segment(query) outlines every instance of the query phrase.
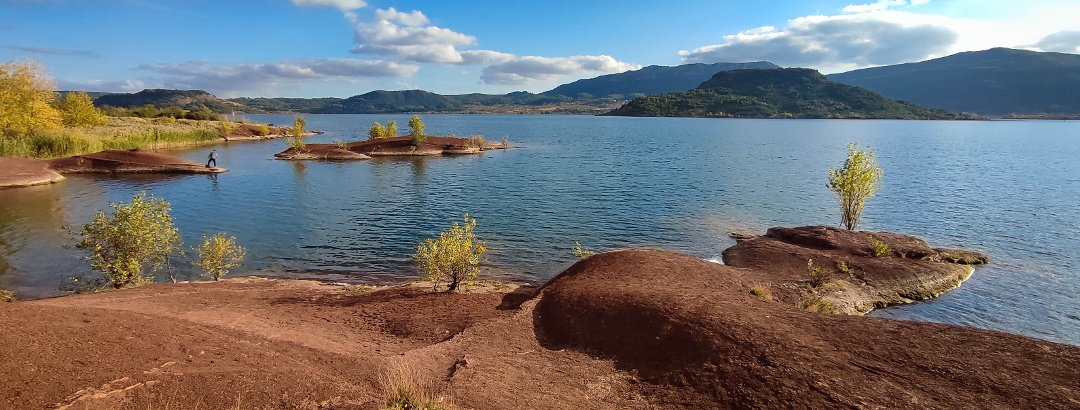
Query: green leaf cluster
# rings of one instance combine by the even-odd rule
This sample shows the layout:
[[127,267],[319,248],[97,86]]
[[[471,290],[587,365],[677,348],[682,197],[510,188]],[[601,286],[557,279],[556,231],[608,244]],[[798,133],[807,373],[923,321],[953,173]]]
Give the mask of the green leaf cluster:
[[412,143],[414,146],[418,146],[426,140],[425,126],[422,120],[417,114],[411,117],[408,123],[409,130],[409,134],[412,138]]
[[92,222],[83,226],[78,248],[90,251],[91,267],[104,275],[108,285],[117,289],[152,282],[154,272],[169,262],[169,257],[175,252],[182,251],[182,244],[179,233],[169,213],[171,206],[165,201],[141,192],[134,196],[131,203],[110,203],[114,211],[111,216],[99,211]]
[[477,238],[474,232],[477,221],[466,213],[463,218],[463,223],[454,222],[451,228],[441,232],[438,238],[428,238],[418,246],[417,250],[413,257],[423,275],[424,279],[433,282],[433,286],[436,290],[444,283],[449,291],[456,290],[460,284],[471,284],[480,272],[480,265],[484,260],[483,256],[486,251],[485,242]]
[[857,143],[853,142],[848,145],[848,155],[842,168],[838,169],[829,169],[829,181],[827,185],[837,196],[840,205],[841,225],[850,230],[855,229],[861,219],[861,214],[864,208],[866,200],[880,189],[883,175],[882,168],[876,163],[875,154],[868,148],[858,149]]
[[236,244],[236,239],[233,235],[227,237],[225,233],[220,232],[210,236],[203,235],[203,240],[196,249],[198,259],[191,263],[202,270],[204,275],[210,275],[215,282],[228,273],[230,269],[238,267],[247,254],[241,246]]

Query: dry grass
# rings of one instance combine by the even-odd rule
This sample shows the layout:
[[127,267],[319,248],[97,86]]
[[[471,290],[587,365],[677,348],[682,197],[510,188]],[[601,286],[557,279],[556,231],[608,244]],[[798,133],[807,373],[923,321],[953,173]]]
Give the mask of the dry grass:
[[133,117],[108,117],[108,124],[91,128],[66,128],[10,138],[0,138],[0,156],[6,156],[30,158],[55,158],[115,149],[149,148],[153,149],[206,144],[221,141],[219,132],[223,122],[215,121],[178,120],[171,122]]
[[0,290],[0,303],[13,302],[17,300],[14,292],[6,290]]
[[448,396],[435,396],[433,384],[421,382],[418,372],[406,365],[399,363],[388,368],[384,376],[383,383],[384,400],[380,409],[389,410],[449,410],[454,408],[452,401]]
[[757,283],[752,285],[749,291],[751,295],[761,298],[765,300],[773,300],[773,297],[771,285],[766,283]]

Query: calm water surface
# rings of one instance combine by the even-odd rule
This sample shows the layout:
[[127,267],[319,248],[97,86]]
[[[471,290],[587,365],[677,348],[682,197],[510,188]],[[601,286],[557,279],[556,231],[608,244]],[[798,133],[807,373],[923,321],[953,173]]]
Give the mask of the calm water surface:
[[[416,274],[409,256],[422,239],[434,235],[467,212],[479,220],[477,231],[489,244],[492,276],[539,284],[572,264],[574,240],[595,251],[634,247],[663,248],[718,261],[723,249],[735,243],[726,236],[732,230],[763,231],[771,226],[836,225],[839,219],[832,193],[825,187],[827,168],[841,165],[850,141],[872,145],[885,172],[884,187],[865,210],[862,229],[896,231],[923,237],[935,246],[970,248],[990,254],[992,260],[961,287],[932,301],[874,311],[874,316],[969,325],[1080,345],[1080,206],[1080,122],[1025,121],[959,122],[609,118],[574,116],[427,115],[425,120],[429,134],[484,135],[489,141],[505,137],[523,149],[488,152],[478,156],[372,160],[346,163],[288,162],[271,159],[286,146],[283,141],[234,143],[218,146],[219,164],[231,171],[217,176],[75,176],[53,186],[0,190],[0,288],[14,289],[24,297],[53,296],[67,277],[92,274],[70,231],[91,220],[95,212],[144,190],[172,203],[174,217],[189,247],[204,235],[225,230],[250,251],[242,273],[376,283],[396,282]],[[327,132],[308,141],[318,143],[364,138],[372,121],[407,123],[407,115],[309,115],[309,128]],[[196,161],[205,161],[209,147],[176,153]],[[249,115],[249,120],[291,124],[291,117]]]

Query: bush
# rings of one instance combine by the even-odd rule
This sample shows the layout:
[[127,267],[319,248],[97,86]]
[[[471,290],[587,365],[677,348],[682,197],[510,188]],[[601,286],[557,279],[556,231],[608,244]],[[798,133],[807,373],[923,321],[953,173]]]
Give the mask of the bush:
[[369,140],[373,140],[385,138],[387,137],[388,133],[386,128],[382,126],[382,124],[378,122],[374,122],[369,129]]
[[89,250],[93,268],[103,274],[107,284],[117,289],[132,286],[139,286],[153,281],[152,273],[169,263],[171,255],[182,248],[181,239],[169,213],[171,206],[165,201],[141,192],[134,196],[130,204],[118,203],[109,204],[115,210],[111,216],[99,211],[91,223],[82,226],[82,238],[76,247]]
[[22,135],[38,131],[58,128],[62,125],[59,111],[52,106],[55,96],[53,83],[44,66],[32,61],[0,63],[0,136],[9,136]]
[[409,134],[412,138],[411,141],[414,146],[418,146],[426,140],[425,126],[422,120],[419,116],[415,115],[408,121],[408,126],[410,130]]
[[872,236],[870,236],[871,246],[871,254],[875,257],[882,257],[886,256],[891,253],[889,246],[885,243],[878,240]]
[[304,141],[304,135],[306,123],[306,119],[301,116],[296,116],[294,119],[294,126],[292,132],[292,140],[289,141],[289,146],[298,151],[306,151],[306,145]]
[[231,122],[225,121],[220,121],[218,124],[217,129],[220,136],[225,137],[231,135],[235,125]]
[[397,137],[398,132],[398,128],[396,122],[392,120],[387,122],[386,131],[385,137],[390,138]]
[[835,263],[839,272],[845,275],[850,275],[852,272],[852,270],[849,266],[845,261],[839,261]]
[[848,156],[842,169],[829,169],[829,181],[827,185],[838,197],[841,213],[841,224],[850,230],[854,229],[860,221],[862,212],[867,198],[874,195],[880,188],[883,173],[881,168],[876,162],[874,153],[869,151],[869,147],[862,150],[857,149],[857,143],[848,144]]
[[67,92],[57,105],[64,126],[73,127],[89,128],[106,124],[107,122],[102,111],[96,108],[88,94],[84,92]]
[[473,231],[476,225],[476,220],[465,213],[462,225],[455,221],[450,229],[442,231],[438,238],[429,238],[419,245],[413,259],[417,261],[425,280],[433,282],[433,288],[437,290],[441,283],[446,283],[449,291],[455,291],[462,282],[467,285],[472,283],[480,272],[480,266],[486,249],[483,242],[477,238]]
[[255,134],[259,136],[265,136],[270,134],[270,130],[269,126],[265,124],[261,124],[255,128]]
[[595,252],[591,250],[582,248],[579,242],[575,240],[575,246],[571,251],[573,255],[577,257],[581,260],[585,259],[595,254]]
[[230,269],[238,267],[246,255],[245,249],[234,242],[236,238],[232,236],[226,237],[224,233],[217,233],[209,237],[204,234],[202,243],[195,249],[199,259],[191,263],[203,270],[203,275],[210,275],[215,282],[228,273]]
[[832,273],[824,267],[815,266],[812,259],[808,259],[807,266],[809,285],[813,288],[820,287],[828,283],[831,279]]
[[835,314],[839,313],[833,304],[816,295],[804,294],[802,300],[802,308],[811,312],[827,314]]
[[0,303],[14,302],[17,300],[14,292],[6,290],[0,290]]

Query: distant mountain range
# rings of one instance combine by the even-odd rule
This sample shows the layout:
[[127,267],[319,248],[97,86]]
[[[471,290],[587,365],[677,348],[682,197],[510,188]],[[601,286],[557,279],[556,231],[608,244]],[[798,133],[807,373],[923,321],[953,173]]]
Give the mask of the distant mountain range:
[[802,118],[862,118],[885,119],[951,119],[957,116],[941,110],[931,110],[909,103],[893,101],[867,89],[831,81],[815,70],[802,68],[721,71],[693,90],[637,98],[605,115],[624,116],[673,117]]
[[1080,114],[1080,55],[1048,52],[1039,52],[1001,48],[975,52],[965,52],[927,61],[857,70],[828,76],[831,80],[872,89],[889,98],[907,101],[924,106],[958,112],[969,112],[993,116],[1012,114]]
[[570,97],[602,97],[615,95],[630,98],[638,96],[634,94],[652,95],[693,89],[718,72],[741,69],[773,69],[781,67],[769,62],[688,64],[673,67],[652,65],[638,70],[600,76],[595,78],[578,80],[543,93],[545,95],[556,95]]
[[[160,107],[176,106],[187,109],[205,107],[220,113],[244,112],[251,113],[284,112],[317,113],[396,113],[419,112],[457,113],[522,112],[599,113],[618,107],[622,101],[638,97],[693,90],[720,71],[779,68],[770,62],[744,63],[690,64],[672,67],[650,66],[638,70],[575,81],[542,93],[516,92],[502,95],[482,94],[442,95],[420,90],[394,91],[375,91],[347,98],[246,98],[220,99],[204,91],[194,90],[145,90],[132,94],[95,94],[95,104],[130,108],[150,104]],[[1080,55],[995,48],[990,50],[961,53],[928,61],[857,70],[828,76],[830,80],[875,91],[890,99],[906,101],[921,106],[957,112],[992,116],[1080,115]]]

